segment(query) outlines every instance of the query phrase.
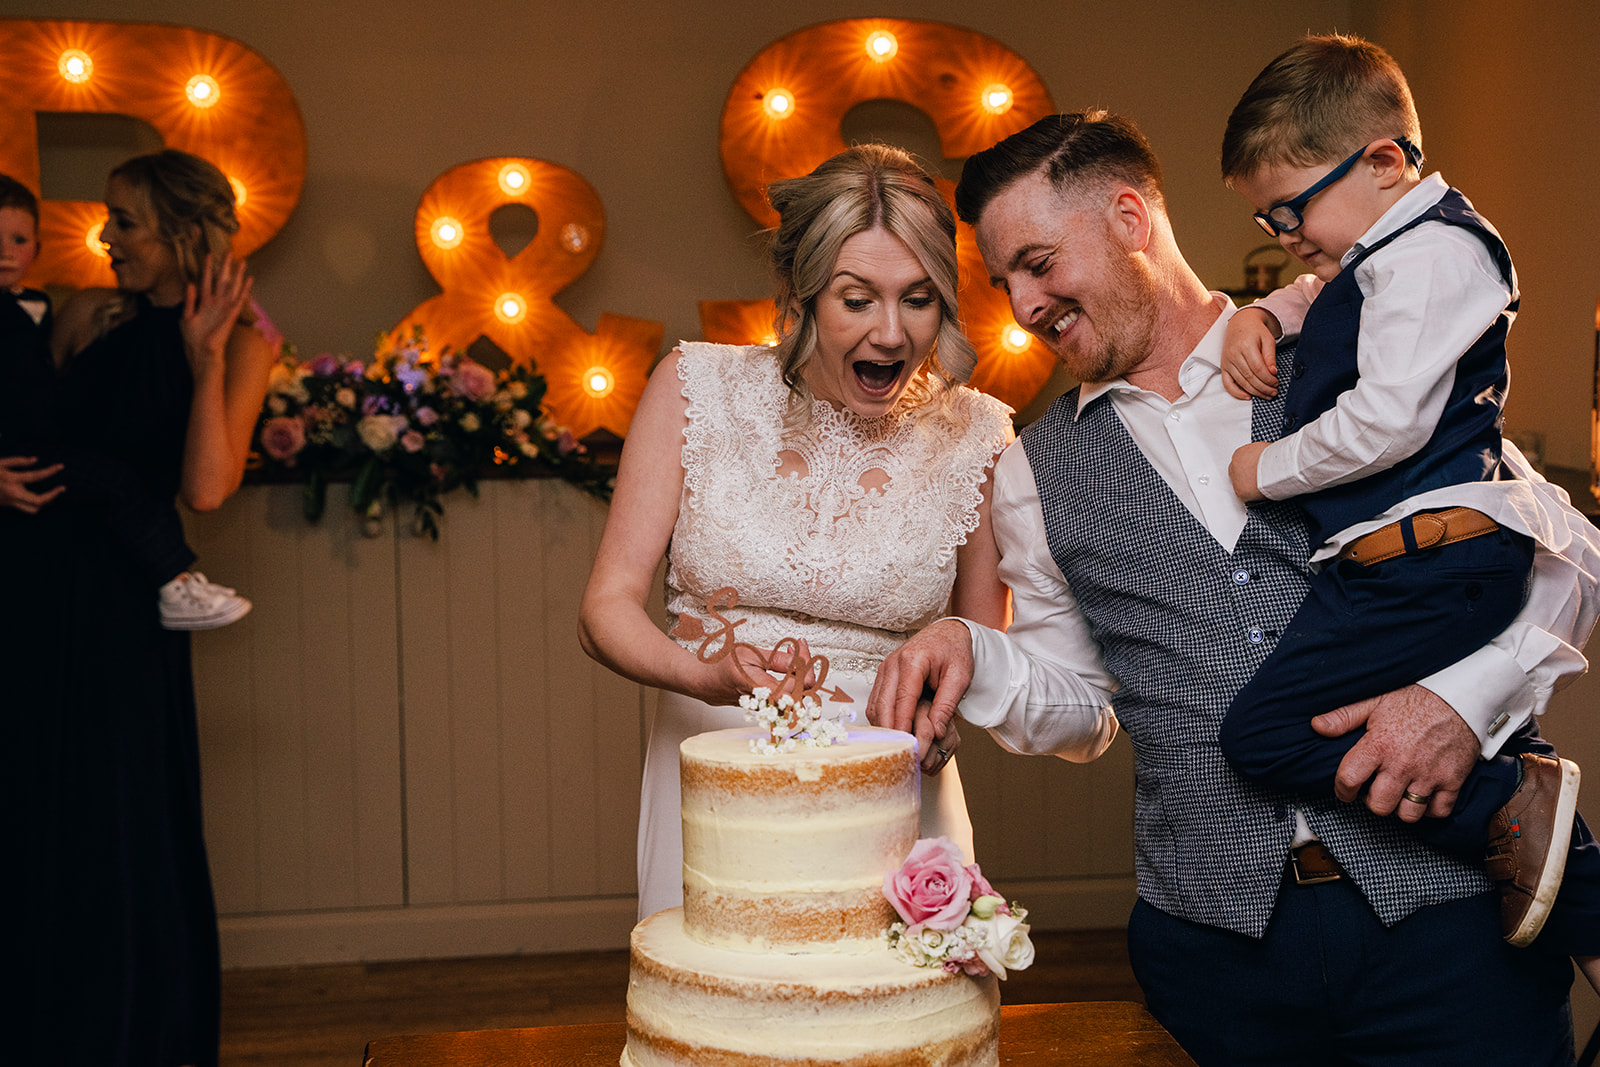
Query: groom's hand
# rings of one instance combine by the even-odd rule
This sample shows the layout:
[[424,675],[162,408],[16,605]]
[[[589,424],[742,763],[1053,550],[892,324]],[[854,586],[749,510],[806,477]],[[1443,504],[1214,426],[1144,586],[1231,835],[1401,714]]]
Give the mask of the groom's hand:
[[[867,719],[875,725],[942,740],[973,675],[972,638],[965,624],[956,619],[942,619],[926,628],[885,659],[878,672],[866,708]],[[924,701],[925,692],[932,691],[931,699]]]
[[[1460,787],[1481,753],[1478,738],[1451,706],[1425,687],[1414,685],[1315,717],[1311,725],[1323,736],[1340,736],[1365,725],[1366,733],[1345,756],[1336,775],[1335,792],[1342,801],[1355,802],[1365,788],[1367,808],[1380,815],[1398,814],[1403,821],[1415,822],[1424,815],[1443,818],[1452,811]],[[1404,796],[1429,797],[1426,807]]]

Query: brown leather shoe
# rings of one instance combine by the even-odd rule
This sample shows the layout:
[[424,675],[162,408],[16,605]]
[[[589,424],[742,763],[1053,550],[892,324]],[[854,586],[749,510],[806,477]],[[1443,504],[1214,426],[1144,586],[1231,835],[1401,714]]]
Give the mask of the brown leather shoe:
[[1579,766],[1570,760],[1524,753],[1522,759],[1523,780],[1509,801],[1490,819],[1486,872],[1492,880],[1500,883],[1502,935],[1510,944],[1523,948],[1535,939],[1545,923],[1561,883],[1570,842],[1580,778]]

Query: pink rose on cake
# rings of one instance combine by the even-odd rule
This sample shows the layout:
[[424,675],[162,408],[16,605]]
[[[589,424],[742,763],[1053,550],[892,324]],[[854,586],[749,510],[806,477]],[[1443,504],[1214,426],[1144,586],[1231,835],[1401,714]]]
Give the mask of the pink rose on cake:
[[884,877],[884,895],[908,926],[908,933],[914,936],[926,927],[941,931],[953,930],[962,924],[969,912],[973,882],[959,849],[946,837],[918,840],[901,867]]
[[994,974],[1004,980],[1008,970],[1024,969],[1034,961],[1026,909],[1014,903],[1010,905],[993,888],[976,864],[964,866],[961,852],[946,838],[918,840],[902,866],[885,877],[883,893],[903,921],[892,924],[888,935],[891,948],[913,966],[940,966],[948,972],[979,976]]

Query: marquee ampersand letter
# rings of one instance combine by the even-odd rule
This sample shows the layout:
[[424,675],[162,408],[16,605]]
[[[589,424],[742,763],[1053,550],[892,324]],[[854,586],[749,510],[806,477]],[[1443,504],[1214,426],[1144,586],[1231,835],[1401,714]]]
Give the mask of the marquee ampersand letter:
[[[420,324],[432,350],[464,350],[481,336],[489,339],[520,365],[537,368],[547,381],[546,405],[553,419],[581,437],[600,427],[624,437],[663,337],[664,324],[603,313],[596,333],[590,335],[553,302],[553,296],[586,272],[603,244],[605,220],[599,195],[579,174],[555,164],[531,158],[498,157],[461,164],[444,173],[424,192],[415,217],[416,243],[424,262],[444,292],[418,306],[396,329],[405,332]],[[493,238],[489,216],[506,204],[524,204],[537,214],[538,226],[533,240],[509,258]]]
[[[945,158],[964,159],[1056,110],[1045,86],[1026,61],[998,41],[970,29],[926,21],[874,18],[838,20],[802,29],[766,47],[740,72],[729,92],[722,115],[720,147],[725,174],[738,203],[762,226],[778,222],[764,194],[772,180],[803,174],[846,147],[840,128],[848,111],[862,101],[893,99],[923,110],[933,120]],[[1045,347],[1016,326],[1005,296],[990,287],[970,227],[960,224],[957,244],[962,277],[961,316],[980,358],[972,383],[1019,409],[1031,400],[1050,376],[1055,360]],[[708,339],[729,343],[771,342],[773,307],[770,301],[708,301],[701,304],[702,329]],[[953,185],[941,179],[938,186],[949,200]]]
[[[280,230],[298,201],[306,170],[306,136],[298,106],[286,81],[262,56],[239,42],[203,30],[154,24],[56,20],[0,19],[0,157],[0,169],[36,191],[41,190],[37,116],[42,112],[121,114],[145,121],[159,133],[167,145],[208,159],[228,176],[239,199],[235,252],[247,256]],[[41,252],[28,278],[31,284],[79,287],[115,284],[97,235],[106,218],[103,204],[81,201],[42,200],[40,224]]]

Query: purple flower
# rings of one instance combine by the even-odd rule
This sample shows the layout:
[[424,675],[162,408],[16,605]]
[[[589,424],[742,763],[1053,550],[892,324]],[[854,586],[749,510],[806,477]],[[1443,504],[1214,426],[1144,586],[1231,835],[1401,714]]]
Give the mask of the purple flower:
[[337,358],[330,354],[325,353],[318,356],[312,361],[311,368],[312,374],[318,377],[327,378],[335,376],[340,371],[340,364]]
[[261,432],[261,443],[263,451],[272,459],[279,462],[290,462],[305,446],[305,426],[299,418],[288,416],[280,416],[268,420],[263,424]]

